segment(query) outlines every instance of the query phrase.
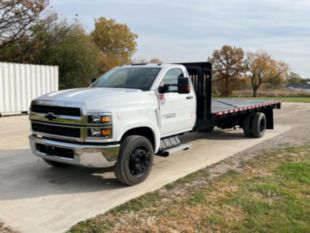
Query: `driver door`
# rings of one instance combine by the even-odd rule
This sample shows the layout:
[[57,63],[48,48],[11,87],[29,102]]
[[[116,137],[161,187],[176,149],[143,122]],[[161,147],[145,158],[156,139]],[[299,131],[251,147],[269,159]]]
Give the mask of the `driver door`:
[[171,68],[166,72],[160,85],[164,87],[166,93],[160,94],[159,98],[160,106],[161,128],[161,134],[163,137],[175,134],[182,132],[189,131],[193,129],[196,119],[196,100],[194,91],[192,87],[190,93],[186,94],[178,94],[178,77],[184,77],[183,69],[177,68]]

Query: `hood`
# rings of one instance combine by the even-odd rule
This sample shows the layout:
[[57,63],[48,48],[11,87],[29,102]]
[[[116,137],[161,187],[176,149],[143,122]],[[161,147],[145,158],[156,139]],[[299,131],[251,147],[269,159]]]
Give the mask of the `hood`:
[[156,99],[155,93],[151,92],[146,92],[136,89],[112,88],[101,88],[85,88],[71,89],[53,92],[39,97],[35,100],[53,101],[65,103],[80,103],[84,104],[88,111],[102,111],[108,108],[132,105],[142,104],[148,104]]

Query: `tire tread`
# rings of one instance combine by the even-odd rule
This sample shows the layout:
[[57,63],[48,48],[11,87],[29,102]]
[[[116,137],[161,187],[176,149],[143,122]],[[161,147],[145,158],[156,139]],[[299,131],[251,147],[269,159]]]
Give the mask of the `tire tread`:
[[[153,147],[150,141],[145,137],[138,135],[131,135],[126,137],[122,143],[117,162],[116,162],[114,170],[116,178],[122,183],[126,185],[133,185],[137,184],[141,182],[148,176],[149,172],[148,170],[148,173],[142,181],[136,182],[132,180],[130,180],[130,178],[126,173],[125,169],[124,168],[125,164],[124,163],[124,158],[121,156],[127,156],[128,154],[128,150],[132,148],[129,147],[137,140],[139,140],[144,143],[149,144],[147,145],[151,150],[150,152],[153,159]],[[151,161],[152,163],[152,158]]]

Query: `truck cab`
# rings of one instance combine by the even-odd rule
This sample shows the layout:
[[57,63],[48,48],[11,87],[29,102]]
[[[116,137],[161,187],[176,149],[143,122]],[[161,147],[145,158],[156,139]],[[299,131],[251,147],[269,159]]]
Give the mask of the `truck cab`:
[[88,88],[84,88],[65,90],[49,93],[33,100],[30,109],[31,130],[30,143],[33,153],[54,167],[65,166],[69,164],[96,167],[107,167],[114,166],[116,176],[123,184],[132,185],[142,182],[149,174],[153,160],[153,154],[161,153],[163,149],[160,142],[167,137],[171,147],[181,144],[175,136],[193,130],[196,122],[196,95],[187,70],[183,65],[171,64],[139,64],[137,65],[128,65],[115,68],[101,76]]

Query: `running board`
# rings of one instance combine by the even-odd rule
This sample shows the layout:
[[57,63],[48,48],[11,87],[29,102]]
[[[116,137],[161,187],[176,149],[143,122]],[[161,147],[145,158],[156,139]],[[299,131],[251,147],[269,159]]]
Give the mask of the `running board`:
[[182,150],[186,150],[190,149],[192,145],[190,144],[181,144],[175,147],[163,150],[160,150],[156,155],[163,157],[167,157],[171,154]]

